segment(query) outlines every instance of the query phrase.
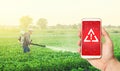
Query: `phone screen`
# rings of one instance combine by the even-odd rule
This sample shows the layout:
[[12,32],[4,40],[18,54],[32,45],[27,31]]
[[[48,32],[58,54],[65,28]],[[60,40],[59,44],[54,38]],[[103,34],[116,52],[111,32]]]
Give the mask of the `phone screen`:
[[101,40],[101,21],[99,20],[83,20],[82,23],[82,56],[100,56],[101,54],[101,42],[100,44]]

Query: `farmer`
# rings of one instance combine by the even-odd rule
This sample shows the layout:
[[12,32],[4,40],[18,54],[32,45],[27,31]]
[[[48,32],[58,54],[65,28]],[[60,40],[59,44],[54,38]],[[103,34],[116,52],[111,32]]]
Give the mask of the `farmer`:
[[30,35],[32,34],[33,30],[31,29],[29,29],[28,32],[24,33],[26,32],[21,32],[21,36],[18,38],[20,39],[18,39],[21,44],[23,48],[23,52],[25,53],[30,52],[30,48],[29,47],[31,43]]

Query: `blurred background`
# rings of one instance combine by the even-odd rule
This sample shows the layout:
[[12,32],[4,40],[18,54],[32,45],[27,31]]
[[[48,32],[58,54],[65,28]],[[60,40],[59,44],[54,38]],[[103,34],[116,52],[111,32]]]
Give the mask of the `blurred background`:
[[[119,10],[120,5],[120,1],[118,0],[67,0],[0,0],[0,71],[99,71],[99,70],[93,67],[85,60],[80,57],[79,53],[77,53],[77,49],[80,47],[77,45],[78,39],[79,41],[78,33],[81,26],[81,19],[84,18],[101,18],[102,22],[102,26],[107,30],[110,35],[111,39],[113,40],[114,46],[114,53],[118,60],[120,60],[120,50],[119,52],[120,47],[119,42],[120,44],[120,20],[119,22],[120,14],[120,8]],[[31,55],[25,54],[24,55],[23,50],[21,46],[18,41],[18,39],[20,35],[20,31],[24,31],[27,32],[29,28],[33,28],[33,33],[31,37],[32,41],[33,42],[39,44],[43,44],[47,46],[46,48],[43,48],[36,46],[31,45],[30,47],[31,51]]]

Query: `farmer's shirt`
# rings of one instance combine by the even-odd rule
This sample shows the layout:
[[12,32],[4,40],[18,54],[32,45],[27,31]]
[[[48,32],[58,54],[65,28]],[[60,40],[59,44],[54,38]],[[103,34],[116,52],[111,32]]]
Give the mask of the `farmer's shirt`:
[[28,46],[29,46],[31,42],[30,38],[30,34],[29,33],[25,33],[24,35],[23,46],[23,47]]

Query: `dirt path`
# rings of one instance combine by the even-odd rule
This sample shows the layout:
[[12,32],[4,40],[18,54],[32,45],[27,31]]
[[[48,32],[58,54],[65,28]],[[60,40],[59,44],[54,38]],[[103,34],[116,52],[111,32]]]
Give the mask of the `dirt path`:
[[51,46],[46,46],[46,48],[49,48],[55,51],[64,51],[62,52],[67,51],[76,53],[77,51],[77,49],[65,48],[61,47],[63,48],[59,47]]

